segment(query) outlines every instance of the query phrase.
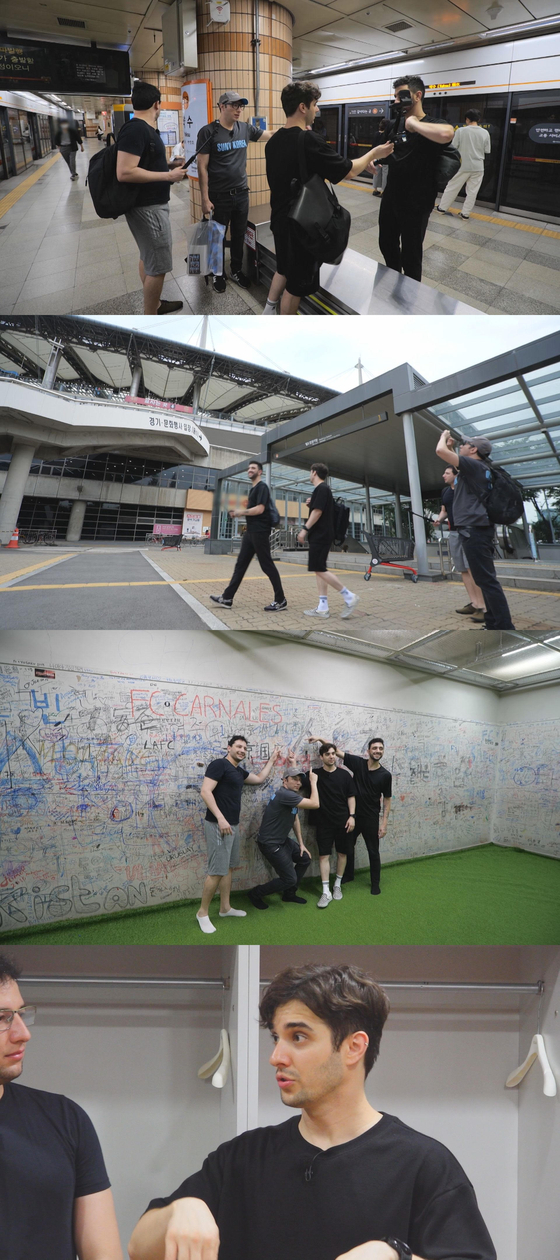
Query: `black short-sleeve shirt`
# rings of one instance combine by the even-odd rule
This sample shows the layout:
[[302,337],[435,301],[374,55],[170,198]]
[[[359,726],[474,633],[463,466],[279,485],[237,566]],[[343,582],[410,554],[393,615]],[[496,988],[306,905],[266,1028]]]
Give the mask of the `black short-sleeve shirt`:
[[325,542],[331,543],[334,538],[334,499],[331,491],[326,482],[321,481],[314,489],[309,502],[309,515],[315,509],[321,510],[321,515],[318,520],[308,531],[308,540],[314,544]]
[[[216,786],[213,791],[214,799],[220,811],[231,825],[238,824],[240,815],[242,789],[249,772],[239,766],[235,767],[227,758],[220,758],[212,761],[206,768],[205,776],[216,781]],[[207,808],[205,817],[208,822],[216,822],[215,815]]]
[[353,774],[356,791],[357,803],[356,812],[380,812],[380,798],[390,798],[392,794],[392,778],[391,773],[381,766],[376,770],[369,770],[367,758],[344,753],[344,763]]
[[252,486],[248,496],[247,508],[252,508],[260,504],[264,504],[265,508],[264,512],[255,516],[250,516],[246,517],[247,532],[253,534],[269,534],[271,526],[270,514],[268,506],[270,499],[270,492],[267,484],[261,479],[257,484]]
[[377,1124],[357,1138],[324,1151],[308,1143],[300,1134],[298,1115],[280,1125],[248,1131],[225,1144],[207,1158],[201,1171],[188,1178],[170,1197],[151,1201],[150,1208],[164,1207],[177,1198],[196,1197],[206,1202],[220,1229],[220,1260],[332,1260],[367,1242],[391,1236],[407,1242],[416,1256],[449,1260],[496,1260],[496,1253],[479,1210],[472,1185],[455,1157],[441,1143],[412,1129],[386,1113]]
[[209,154],[208,175],[209,193],[218,195],[234,188],[246,187],[246,167],[247,149],[249,141],[260,141],[262,134],[260,129],[242,121],[235,121],[231,131],[220,124],[208,124],[199,131],[196,144],[197,150],[204,146],[204,152]]
[[[286,217],[290,204],[294,197],[291,181],[299,179],[298,136],[302,133],[299,127],[282,127],[268,141],[265,148],[266,170],[267,178],[271,192],[271,223],[274,228],[276,219]],[[334,184],[340,182],[351,170],[352,160],[343,157],[329,146],[323,138],[315,133],[304,131],[305,159],[309,176],[317,173]]]
[[[447,147],[451,147],[451,141],[446,145],[430,140],[416,132],[405,132],[402,139],[397,142],[393,154],[387,159],[388,171],[387,189],[405,197],[409,203],[413,197],[421,208],[434,203],[437,192],[437,169],[440,157]],[[420,120],[424,123],[441,125],[442,120],[426,115]],[[393,138],[389,133],[387,140]]]
[[292,829],[299,804],[303,798],[301,794],[281,785],[268,803],[265,809],[261,823],[258,838],[262,843],[280,842],[286,839]]
[[475,458],[464,456],[459,456],[459,465],[454,494],[453,516],[456,528],[473,526],[488,527],[490,522],[485,508],[472,488],[473,483],[477,488],[480,494],[484,494],[491,486],[491,475],[489,471],[481,461]]
[[332,771],[326,771],[322,765],[317,772],[317,785],[320,805],[319,810],[314,813],[318,825],[324,828],[333,825],[345,824],[349,816],[348,799],[356,795],[355,783],[351,775],[344,769],[337,767]]
[[[168,166],[164,145],[158,131],[143,120],[134,117],[123,126],[117,137],[117,149],[138,156],[140,160],[139,165],[145,170],[167,172]],[[136,207],[167,204],[170,197],[170,185],[168,181],[156,181],[138,185]]]
[[447,484],[441,494],[441,501],[446,510],[449,528],[451,530],[455,529],[453,513],[454,494],[456,493],[452,487]]
[[80,1106],[68,1098],[11,1082],[5,1085],[0,1104],[0,1255],[11,1260],[75,1260],[76,1254],[73,1237],[73,1212],[75,1199],[105,1190],[110,1186],[99,1142],[92,1122]]

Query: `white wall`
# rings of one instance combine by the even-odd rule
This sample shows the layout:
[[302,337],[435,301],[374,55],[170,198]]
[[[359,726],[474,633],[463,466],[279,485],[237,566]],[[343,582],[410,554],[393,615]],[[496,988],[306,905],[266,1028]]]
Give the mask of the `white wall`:
[[197,1078],[197,1069],[217,1051],[221,1022],[221,995],[188,1000],[187,1009],[159,1008],[48,1006],[44,1002],[27,1053],[21,1084],[67,1095],[85,1108],[97,1129],[113,1188],[122,1242],[125,1248],[135,1223],[152,1198],[171,1193],[186,1176],[198,1170],[205,1156],[219,1144],[221,1092]]
[[[554,1099],[543,1095],[543,1076],[539,1064],[535,1063],[518,1089],[519,1105],[519,1171],[518,1260],[556,1260],[560,1251],[560,949],[557,958],[545,975],[546,988],[542,1006],[541,1027],[551,1068],[556,1078],[558,1092]],[[537,1027],[536,1005],[533,1001],[521,1022],[519,1045],[519,1064],[524,1060]]]

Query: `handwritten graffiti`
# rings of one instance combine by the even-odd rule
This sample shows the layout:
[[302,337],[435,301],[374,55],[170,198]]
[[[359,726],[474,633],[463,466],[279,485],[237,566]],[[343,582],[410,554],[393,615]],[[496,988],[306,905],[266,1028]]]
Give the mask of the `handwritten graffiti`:
[[560,721],[550,720],[509,726],[502,731],[497,769],[496,802],[494,825],[494,838],[499,843],[518,846],[560,858]]

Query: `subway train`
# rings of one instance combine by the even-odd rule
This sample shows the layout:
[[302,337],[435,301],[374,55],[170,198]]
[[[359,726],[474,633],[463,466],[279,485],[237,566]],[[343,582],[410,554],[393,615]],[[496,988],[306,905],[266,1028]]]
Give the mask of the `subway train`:
[[[32,93],[0,91],[0,181],[22,173],[37,159],[44,157],[54,148],[54,139],[60,117],[67,117],[71,111],[62,109],[54,103],[36,96]],[[74,112],[75,121],[81,122],[82,114]]]
[[[389,114],[394,79],[408,72],[419,75],[426,85],[425,111],[458,127],[464,123],[466,110],[474,107],[481,111],[481,124],[491,133],[492,151],[486,160],[484,180],[477,198],[477,205],[560,223],[560,35],[556,34],[400,61],[371,67],[349,66],[334,73],[316,72],[308,76],[321,88],[320,113],[314,127],[335,147],[353,160],[378,142],[379,121]],[[361,183],[371,182],[371,175],[363,174]]]

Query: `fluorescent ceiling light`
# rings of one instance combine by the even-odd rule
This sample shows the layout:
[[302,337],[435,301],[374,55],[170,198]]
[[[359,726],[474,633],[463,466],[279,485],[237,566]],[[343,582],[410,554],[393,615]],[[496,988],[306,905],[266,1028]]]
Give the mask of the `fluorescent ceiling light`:
[[507,651],[502,653],[502,658],[508,656],[536,648],[543,647],[541,642],[536,643],[532,643],[519,648]]

